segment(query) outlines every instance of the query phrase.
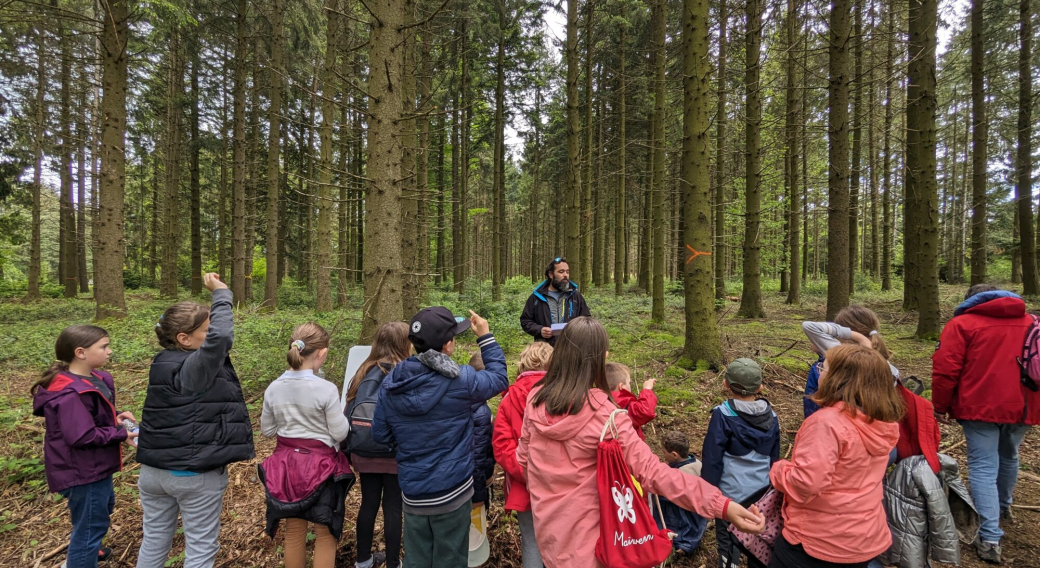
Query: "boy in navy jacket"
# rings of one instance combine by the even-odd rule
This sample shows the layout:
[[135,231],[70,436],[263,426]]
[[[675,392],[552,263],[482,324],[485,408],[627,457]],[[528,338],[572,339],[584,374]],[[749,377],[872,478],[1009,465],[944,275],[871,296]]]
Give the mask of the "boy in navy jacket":
[[[472,498],[474,494],[473,405],[484,402],[507,389],[508,383],[504,354],[490,333],[487,321],[471,311],[469,319],[455,317],[445,307],[423,309],[411,320],[409,337],[418,354],[398,364],[383,381],[373,419],[373,439],[381,444],[396,445],[399,481],[403,495],[405,566],[409,568],[438,568],[466,568],[468,561],[468,539]],[[469,365],[458,365],[450,357],[455,347],[455,336],[473,327],[486,369],[479,372]]]
[[[703,461],[702,478],[719,488],[727,497],[741,503],[769,484],[769,472],[772,464],[779,459],[780,441],[780,430],[777,417],[767,400],[755,397],[761,388],[762,379],[760,367],[752,359],[740,358],[729,365],[725,372],[725,386],[732,398],[713,409],[701,456]],[[730,532],[726,520],[716,519],[716,537],[720,567],[739,566],[740,550]],[[748,557],[749,567],[760,565],[754,558]]]
[[[660,516],[655,510],[655,518],[661,527],[661,515],[667,529],[677,534],[672,540],[673,549],[689,555],[699,546],[706,528],[707,520],[693,512],[681,508],[663,497],[659,497],[661,507]],[[688,439],[684,434],[676,431],[664,431],[661,438],[664,459],[669,466],[689,475],[700,476],[703,464],[690,454]]]

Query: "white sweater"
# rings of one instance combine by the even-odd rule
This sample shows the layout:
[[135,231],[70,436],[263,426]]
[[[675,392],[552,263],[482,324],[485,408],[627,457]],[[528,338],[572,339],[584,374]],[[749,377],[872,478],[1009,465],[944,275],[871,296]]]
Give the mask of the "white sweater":
[[281,436],[287,438],[297,438],[318,440],[334,448],[347,437],[349,426],[340,403],[339,391],[334,384],[316,375],[310,370],[287,370],[266,389],[261,418],[261,433],[267,437]]

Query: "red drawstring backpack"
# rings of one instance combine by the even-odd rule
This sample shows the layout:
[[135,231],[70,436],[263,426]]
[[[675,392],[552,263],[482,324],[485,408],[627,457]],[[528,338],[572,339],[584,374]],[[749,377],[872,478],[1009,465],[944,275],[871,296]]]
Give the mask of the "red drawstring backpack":
[[[667,559],[672,549],[667,529],[658,529],[643,495],[642,489],[631,475],[624,458],[621,446],[617,439],[617,428],[614,422],[615,415],[626,410],[617,409],[612,412],[603,429],[597,451],[597,484],[600,506],[600,534],[595,550],[595,557],[607,568],[650,568],[660,564]],[[604,440],[608,429],[612,434],[612,439]]]

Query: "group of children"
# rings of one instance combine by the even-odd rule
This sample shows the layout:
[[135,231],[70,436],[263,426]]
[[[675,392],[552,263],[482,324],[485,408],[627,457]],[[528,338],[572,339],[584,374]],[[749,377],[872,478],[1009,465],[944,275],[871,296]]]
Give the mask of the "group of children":
[[[720,568],[739,565],[741,553],[728,519],[745,529],[758,525],[758,512],[738,505],[771,484],[787,497],[788,538],[774,563],[812,557],[818,565],[864,566],[888,546],[875,518],[881,504],[880,479],[875,492],[869,482],[883,473],[895,448],[903,402],[869,380],[887,367],[887,351],[868,315],[855,309],[841,315],[850,326],[806,323],[804,328],[820,358],[813,372],[836,378],[806,399],[829,410],[800,429],[791,461],[780,460],[780,426],[770,403],[759,396],[763,374],[753,359],[737,359],[724,370],[725,401],[713,409],[699,460],[691,454],[688,438],[677,432],[662,432],[660,450],[668,465],[682,476],[664,475],[645,446],[642,428],[656,418],[655,379],[647,379],[638,395],[632,391],[630,369],[619,363],[606,363],[606,332],[595,320],[580,317],[569,324],[563,346],[534,341],[521,352],[516,381],[509,385],[504,354],[481,316],[455,317],[446,308],[426,308],[407,323],[384,323],[374,337],[371,354],[351,381],[344,410],[336,387],[319,373],[329,354],[330,334],[311,322],[294,329],[287,355],[288,369],[266,389],[259,432],[277,439],[276,450],[258,467],[267,498],[266,532],[273,537],[284,520],[286,568],[304,568],[308,530],[315,532],[314,568],[332,568],[344,523],[346,494],[360,477],[362,500],[356,522],[357,568],[400,567],[403,531],[404,566],[467,566],[469,526],[485,524],[495,463],[504,469],[504,509],[517,514],[524,568],[575,565],[580,553],[569,536],[553,529],[578,497],[592,490],[585,484],[560,493],[588,454],[563,454],[589,421],[572,403],[606,401],[628,411],[620,437],[634,457],[633,474],[663,497],[658,519],[674,533],[673,548],[688,553],[699,545],[708,517],[714,517]],[[137,567],[158,568],[166,562],[180,513],[186,541],[184,567],[212,566],[219,547],[220,517],[229,464],[254,457],[251,422],[229,354],[233,338],[231,294],[215,274],[203,279],[214,295],[211,308],[185,301],[167,309],[155,328],[163,349],[153,360],[139,434],[123,424],[135,416],[117,411],[113,377],[101,370],[111,352],[106,331],[93,326],[70,326],[57,338],[56,363],[33,388],[35,414],[46,417],[45,460],[49,488],[67,497],[73,526],[66,565],[70,568],[94,567],[111,553],[102,544],[114,503],[111,475],[121,468],[120,444],[136,442],[144,534]],[[797,532],[831,513],[831,507],[845,507],[844,540],[833,543]],[[472,328],[481,351],[466,366],[454,363],[455,337]],[[385,552],[372,551],[378,509],[383,508]],[[858,448],[860,464],[841,464],[833,444]],[[557,387],[567,374],[590,377],[587,390]],[[485,402],[505,391],[495,418]],[[592,520],[576,519],[573,534]],[[868,533],[845,525],[868,523]],[[629,423],[636,437],[625,438]]]

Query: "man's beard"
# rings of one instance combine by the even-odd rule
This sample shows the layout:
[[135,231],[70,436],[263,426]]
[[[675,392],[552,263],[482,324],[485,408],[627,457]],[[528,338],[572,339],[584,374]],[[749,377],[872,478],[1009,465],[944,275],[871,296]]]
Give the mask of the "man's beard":
[[565,291],[569,290],[570,284],[569,279],[560,279],[552,278],[552,286],[558,291]]

